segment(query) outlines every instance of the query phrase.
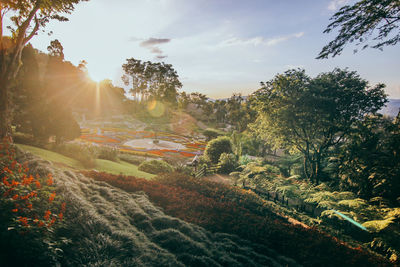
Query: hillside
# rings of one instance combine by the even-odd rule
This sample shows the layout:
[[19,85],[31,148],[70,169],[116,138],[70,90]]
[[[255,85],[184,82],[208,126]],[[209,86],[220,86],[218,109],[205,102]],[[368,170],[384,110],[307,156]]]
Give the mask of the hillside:
[[55,178],[58,193],[62,195],[68,204],[65,216],[66,223],[58,232],[60,238],[69,241],[61,248],[64,253],[59,260],[62,265],[71,266],[199,266],[261,266],[296,266],[295,261],[281,256],[270,248],[257,245],[233,235],[222,233],[213,233],[195,225],[180,220],[167,215],[158,207],[152,204],[143,192],[128,193],[102,182],[97,182],[80,174],[76,174],[70,171],[57,169],[46,161],[40,160],[30,154],[20,153],[19,160],[28,163],[29,168],[34,172],[41,174],[51,172]]
[[[43,240],[45,246],[36,247],[14,247],[22,242],[13,240],[12,245],[1,244],[2,250],[0,258],[4,259],[5,265],[23,265],[27,263],[43,266],[52,266],[60,264],[64,266],[301,266],[389,266],[388,262],[360,248],[354,248],[316,229],[293,225],[284,218],[274,212],[273,203],[263,201],[253,193],[228,186],[194,179],[174,173],[158,177],[154,180],[102,173],[94,171],[77,174],[70,170],[60,169],[49,162],[27,153],[18,150],[18,162],[24,163],[31,173],[45,176],[51,173],[54,178],[55,194],[67,203],[63,223],[56,228],[50,240]],[[15,256],[23,249],[25,257],[21,259]],[[24,236],[12,236],[16,238],[23,240]]]

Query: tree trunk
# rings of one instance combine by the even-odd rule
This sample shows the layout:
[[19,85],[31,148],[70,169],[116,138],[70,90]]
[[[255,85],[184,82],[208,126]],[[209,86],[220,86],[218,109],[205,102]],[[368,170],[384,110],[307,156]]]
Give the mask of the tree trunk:
[[2,75],[1,74],[0,81],[0,139],[7,138],[11,138],[11,118],[10,101],[8,83],[7,78]]

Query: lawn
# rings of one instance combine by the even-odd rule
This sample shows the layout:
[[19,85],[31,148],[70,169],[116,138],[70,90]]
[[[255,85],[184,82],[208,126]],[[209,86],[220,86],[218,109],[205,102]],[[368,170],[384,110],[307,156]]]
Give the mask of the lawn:
[[[113,174],[120,174],[132,176],[141,177],[147,179],[152,179],[155,175],[144,172],[138,170],[138,166],[122,161],[116,162],[100,159],[96,159],[96,170]],[[40,148],[35,147],[21,144],[16,145],[23,150],[31,153],[42,158],[42,159],[50,161],[54,163],[60,163],[65,166],[75,169],[80,170],[86,170],[79,161],[61,154]]]

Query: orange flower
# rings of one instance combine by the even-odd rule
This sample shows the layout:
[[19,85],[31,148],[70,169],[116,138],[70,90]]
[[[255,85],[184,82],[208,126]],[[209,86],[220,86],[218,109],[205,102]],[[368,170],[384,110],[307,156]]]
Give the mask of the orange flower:
[[51,186],[53,183],[53,178],[51,173],[48,174],[47,185]]
[[60,221],[63,220],[63,213],[59,213],[58,216],[58,217]]
[[17,195],[19,194],[15,194],[12,198],[13,200],[17,200],[19,196]]
[[54,216],[51,221],[47,226],[47,227],[51,227],[56,221],[56,219]]
[[40,221],[38,224],[38,227],[43,227],[45,225],[44,222]]
[[44,218],[45,220],[49,220],[50,218],[51,213],[48,209],[45,213]]
[[3,177],[3,184],[9,187],[10,186],[12,185],[7,181],[8,177],[4,176],[6,177]]
[[12,181],[11,186],[15,186],[14,187],[19,185],[20,183],[20,182],[13,180]]
[[56,193],[54,192],[50,195],[49,200],[50,204],[54,199],[56,195]]
[[33,203],[29,203],[28,205],[27,203],[27,208],[31,210],[32,210],[33,205],[31,204]]
[[17,211],[18,213],[18,209],[12,209],[12,212],[16,213]]
[[28,226],[29,226],[28,222],[28,218],[26,217],[21,217],[21,215],[18,219],[19,223],[20,221],[22,225],[27,227]]
[[37,180],[36,179],[35,184],[37,188],[41,188],[41,185],[39,181]]

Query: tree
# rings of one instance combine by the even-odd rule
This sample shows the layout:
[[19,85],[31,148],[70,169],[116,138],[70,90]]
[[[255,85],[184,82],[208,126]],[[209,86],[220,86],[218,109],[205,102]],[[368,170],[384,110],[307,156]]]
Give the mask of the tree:
[[149,61],[145,62],[132,58],[125,60],[128,62],[122,65],[124,72],[122,79],[126,86],[131,85],[130,93],[135,96],[139,95],[141,101],[149,98],[164,101],[170,104],[176,104],[177,102],[178,91],[182,86],[177,73],[170,64],[160,63],[153,63]]
[[[37,33],[39,29],[44,27],[50,20],[66,21],[69,19],[59,14],[70,14],[74,9],[75,5],[85,0],[60,0],[56,1],[34,0],[27,0],[23,1],[19,0],[5,0],[0,2],[0,138],[11,135],[11,99],[10,92],[12,84],[21,66],[21,54],[24,47]],[[11,19],[12,25],[8,26],[12,34],[10,38],[3,35],[4,18],[7,12],[11,15]]]
[[375,196],[385,197],[397,205],[396,201],[400,196],[400,125],[396,120],[394,121],[384,118],[381,116],[369,116],[358,122],[351,132],[340,150],[338,157],[340,163],[338,173],[341,180],[341,186],[348,190],[352,190],[360,196],[368,199]]
[[339,28],[339,32],[335,39],[325,46],[319,54],[318,59],[326,58],[330,55],[335,56],[340,55],[346,44],[355,42],[357,46],[363,44],[362,49],[369,47],[368,40],[373,35],[372,41],[377,41],[370,47],[381,49],[385,46],[392,45],[396,45],[400,40],[400,33],[399,29],[400,19],[400,0],[361,0],[351,6],[347,5],[343,7],[330,18],[331,22],[323,33],[329,33],[334,29]]
[[209,159],[213,164],[217,164],[219,161],[220,157],[222,153],[232,153],[232,144],[230,138],[225,136],[221,136],[217,138],[210,141],[207,145],[204,153],[205,157]]
[[303,164],[305,176],[313,182],[318,183],[321,177],[321,164],[331,148],[337,146],[351,130],[354,124],[368,114],[376,113],[384,104],[387,100],[383,90],[384,84],[379,84],[371,88],[367,81],[360,78],[356,73],[346,70],[336,69],[331,72],[321,74],[313,79],[306,75],[304,70],[289,70],[283,74],[279,74],[273,79],[265,83],[261,83],[262,87],[254,95],[256,108],[258,112],[258,117],[252,128],[260,137],[269,141],[277,148],[283,148],[296,152],[301,152],[304,157]]
[[56,40],[51,41],[49,46],[47,48],[48,51],[50,56],[59,58],[61,61],[64,60],[63,46],[62,45],[58,40],[59,39],[54,39]]

